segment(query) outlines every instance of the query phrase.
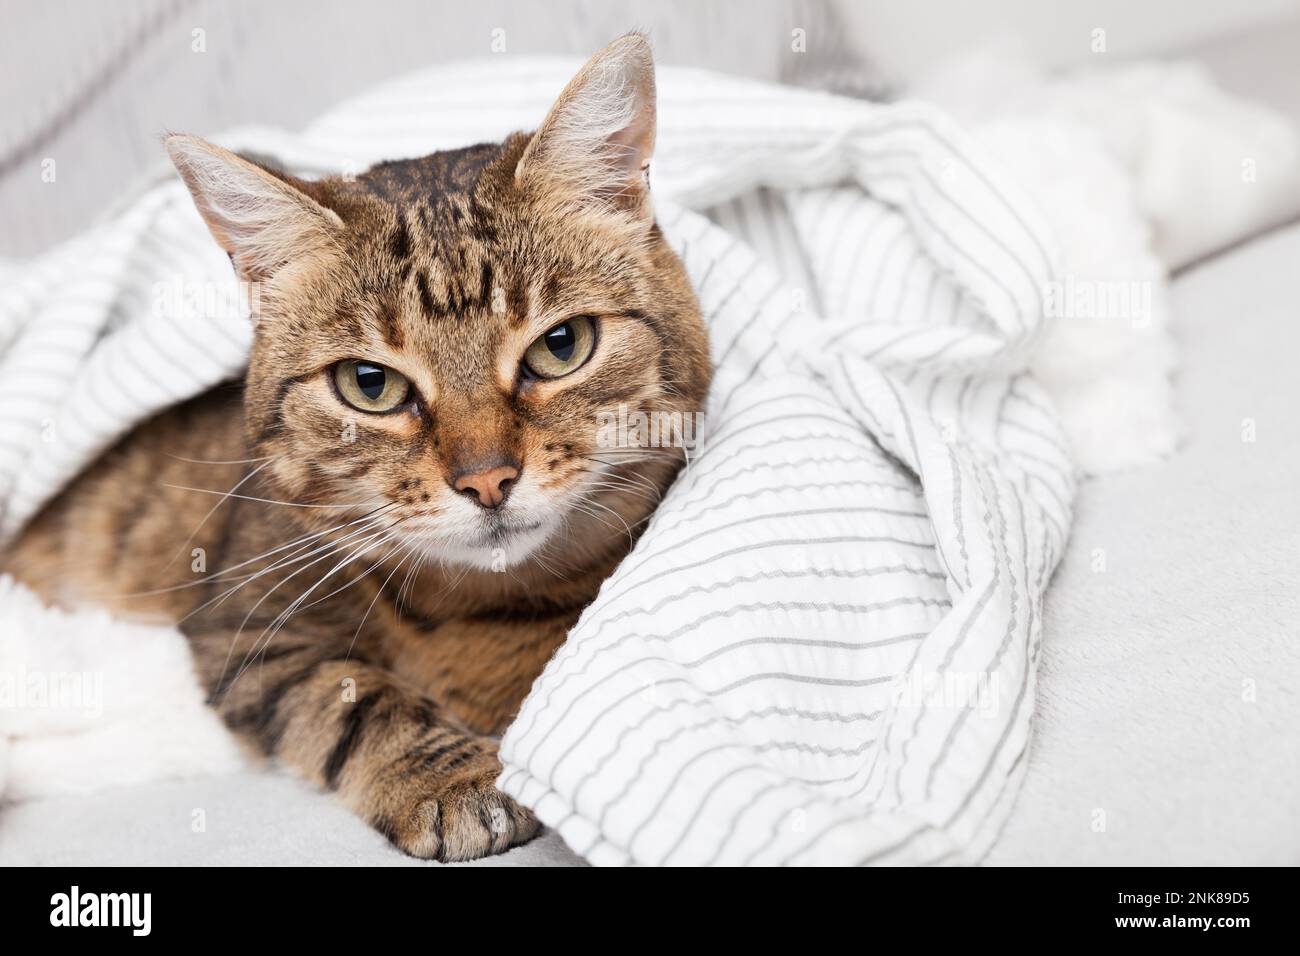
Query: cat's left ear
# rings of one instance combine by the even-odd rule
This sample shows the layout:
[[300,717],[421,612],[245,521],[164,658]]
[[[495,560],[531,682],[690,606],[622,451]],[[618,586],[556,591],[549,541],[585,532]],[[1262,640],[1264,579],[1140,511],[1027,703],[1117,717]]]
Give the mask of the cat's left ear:
[[334,244],[344,224],[338,215],[307,194],[307,184],[273,172],[198,137],[171,134],[164,142],[169,154],[213,236],[230,257],[240,277],[251,282],[264,279],[288,262],[312,255]]
[[533,137],[516,169],[516,178],[527,188],[557,192],[560,198],[588,206],[609,208],[648,222],[654,217],[649,194],[648,170],[655,142],[656,108],[654,64],[650,44],[645,36],[634,32],[615,41],[593,56],[568,84]]

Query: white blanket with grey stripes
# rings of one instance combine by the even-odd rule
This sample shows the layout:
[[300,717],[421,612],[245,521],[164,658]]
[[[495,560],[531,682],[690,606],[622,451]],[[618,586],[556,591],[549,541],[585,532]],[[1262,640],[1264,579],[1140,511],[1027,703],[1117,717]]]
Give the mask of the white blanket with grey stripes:
[[[1043,592],[1068,536],[1074,472],[1055,413],[1024,367],[1041,327],[1054,258],[1035,215],[961,130],[924,105],[882,106],[667,67],[659,74],[660,128],[654,176],[660,222],[687,264],[711,327],[716,377],[703,438],[634,551],[605,586],[540,679],[502,744],[502,784],[594,863],[732,863],[973,862],[991,845],[1016,795],[1029,739]],[[30,264],[0,266],[0,534],[11,534],[70,477],[140,419],[240,371],[249,340],[226,259],[209,239],[180,184],[162,174],[89,233]],[[360,170],[371,163],[494,138],[537,123],[574,68],[569,61],[498,59],[431,70],[344,105],[296,136],[251,129],[218,138],[225,145],[275,158],[299,174]],[[743,196],[785,262],[780,268],[698,212]]]

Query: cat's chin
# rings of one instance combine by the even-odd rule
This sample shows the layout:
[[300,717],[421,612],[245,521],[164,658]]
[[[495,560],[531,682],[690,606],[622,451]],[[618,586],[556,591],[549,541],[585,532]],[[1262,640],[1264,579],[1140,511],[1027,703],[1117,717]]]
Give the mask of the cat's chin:
[[488,529],[477,535],[458,535],[454,538],[425,535],[417,537],[421,552],[427,561],[501,573],[524,562],[547,542],[554,528],[544,523],[533,523],[527,525]]

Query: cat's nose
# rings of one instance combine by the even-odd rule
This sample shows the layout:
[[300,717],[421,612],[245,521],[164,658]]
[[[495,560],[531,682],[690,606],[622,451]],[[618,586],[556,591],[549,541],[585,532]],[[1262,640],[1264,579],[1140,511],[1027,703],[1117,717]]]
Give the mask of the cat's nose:
[[473,499],[482,507],[492,509],[499,507],[505,500],[519,475],[519,467],[504,463],[484,470],[462,471],[456,476],[452,483],[455,490]]

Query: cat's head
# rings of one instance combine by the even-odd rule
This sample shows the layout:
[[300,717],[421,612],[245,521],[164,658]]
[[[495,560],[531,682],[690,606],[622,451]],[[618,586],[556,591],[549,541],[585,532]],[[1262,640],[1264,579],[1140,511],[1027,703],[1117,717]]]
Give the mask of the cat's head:
[[483,567],[520,562],[560,533],[594,548],[649,512],[651,498],[683,458],[682,448],[608,448],[608,422],[621,411],[693,414],[701,410],[710,375],[704,325],[684,270],[655,225],[646,177],[656,129],[653,61],[645,38],[629,34],[596,55],[571,81],[535,133],[416,159],[382,164],[357,177],[304,182],[266,169],[194,137],[172,136],[166,145],[211,231],[243,279],[255,285],[256,327],[244,395],[251,455],[270,459],[263,473],[283,498],[311,506],[302,513],[337,523],[369,515],[426,556]]

